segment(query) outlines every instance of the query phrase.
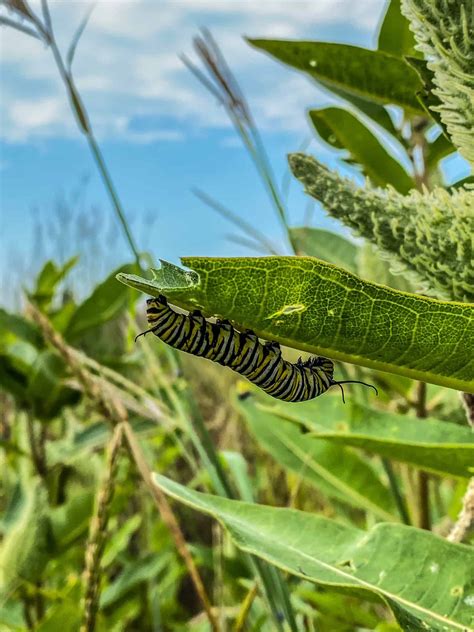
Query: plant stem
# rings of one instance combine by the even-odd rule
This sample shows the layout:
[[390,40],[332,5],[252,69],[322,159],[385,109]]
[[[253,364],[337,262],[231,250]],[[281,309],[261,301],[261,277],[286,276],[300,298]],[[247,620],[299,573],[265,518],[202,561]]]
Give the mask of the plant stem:
[[35,585],[35,602],[36,618],[38,622],[42,620],[44,616],[45,612],[45,606],[43,596],[41,592],[42,586],[41,581],[37,581]]
[[35,630],[35,624],[32,616],[31,609],[31,600],[25,592],[22,597],[23,607],[23,614],[26,624],[27,630]]
[[101,152],[96,140],[91,132],[86,136],[90,148],[97,165],[105,186],[109,194],[111,201],[121,225],[130,248],[134,256],[136,263],[140,268],[140,255],[126,218],[124,211]]
[[243,632],[247,617],[254,600],[258,593],[258,583],[255,581],[245,597],[240,609],[234,625],[233,632]]
[[[27,416],[27,426],[28,438],[30,447],[31,457],[37,473],[44,481],[47,475],[47,469],[44,452],[44,446],[40,445],[35,434],[34,419],[32,415],[28,411]],[[44,430],[42,427],[39,441],[44,441]]]
[[452,542],[462,542],[465,537],[471,529],[474,523],[474,478],[471,478],[468,484],[462,503],[462,507],[457,520],[448,534],[447,539]]
[[[420,471],[418,475],[419,518],[419,527],[423,529],[430,530],[431,528],[431,520],[429,500],[429,480],[428,475],[425,471]],[[427,417],[426,400],[426,392],[427,390],[426,383],[422,382],[418,382],[417,386],[416,409],[416,415],[419,419],[423,419]]]
[[119,423],[115,428],[108,448],[107,463],[105,476],[97,497],[97,504],[95,513],[90,524],[90,532],[85,555],[83,615],[80,632],[94,632],[96,625],[96,619],[99,607],[101,568],[101,560],[107,536],[107,526],[109,515],[109,509],[114,491],[114,484],[117,471],[119,451],[122,445],[123,425]]
[[[215,447],[191,388],[187,385],[185,394],[189,410],[189,429],[192,440],[211,476],[211,480],[217,480],[216,492],[221,496],[233,499],[240,498],[234,492],[220,461],[218,452]],[[283,614],[292,631],[297,631],[296,624],[286,585],[277,569],[267,565],[258,558],[244,555],[244,559],[255,574],[259,575],[264,589],[264,593],[278,629],[283,630],[280,619]],[[178,352],[172,351],[172,356],[181,373],[181,359]]]
[[[418,190],[422,192],[424,188],[428,188],[429,184],[429,174],[426,165],[426,139],[424,134],[426,127],[426,120],[424,116],[418,119],[415,118],[411,126],[411,143],[413,149],[409,152],[409,156],[413,166],[416,186]],[[420,471],[418,474],[418,498],[419,502],[418,513],[419,528],[430,530],[431,526],[431,521],[429,501],[429,480],[426,472]],[[418,381],[417,386],[416,400],[414,404],[416,415],[419,419],[427,418],[426,391],[426,383]],[[417,166],[414,156],[413,150],[417,148],[419,148],[421,164]]]
[[208,31],[203,29],[202,37],[197,36],[194,40],[195,49],[207,71],[207,75],[194,65],[187,57],[183,56],[182,60],[189,69],[224,108],[228,116],[255,166],[259,176],[268,194],[284,232],[293,251],[295,250],[288,224],[287,212],[281,195],[278,189],[268,157],[257,127],[243,93],[218,46]]
[[404,524],[411,525],[411,521],[405,501],[400,491],[397,479],[391,463],[389,459],[383,458],[381,460],[388,479],[389,485],[397,507],[401,519]]

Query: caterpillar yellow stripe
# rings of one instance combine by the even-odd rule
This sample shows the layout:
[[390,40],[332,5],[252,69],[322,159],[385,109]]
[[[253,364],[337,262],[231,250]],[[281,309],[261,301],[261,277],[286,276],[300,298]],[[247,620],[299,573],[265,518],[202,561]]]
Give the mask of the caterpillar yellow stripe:
[[279,344],[275,342],[262,343],[253,331],[238,332],[227,320],[208,322],[199,311],[193,311],[186,315],[175,312],[169,305],[165,296],[161,295],[147,301],[147,317],[149,329],[140,335],[152,332],[163,341],[176,349],[211,360],[234,370],[275,398],[288,402],[300,402],[310,400],[324,393],[333,385],[340,386],[344,401],[344,393],[341,384],[348,383],[359,383],[377,390],[373,385],[357,381],[334,381],[334,364],[329,358],[314,356],[303,362],[300,358],[296,364],[283,359]]

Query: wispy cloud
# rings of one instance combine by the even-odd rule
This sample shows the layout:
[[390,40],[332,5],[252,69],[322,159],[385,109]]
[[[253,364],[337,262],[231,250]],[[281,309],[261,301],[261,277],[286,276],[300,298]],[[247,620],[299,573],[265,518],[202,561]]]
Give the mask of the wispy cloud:
[[[372,33],[385,4],[384,0],[365,0],[357,3],[352,0],[273,1],[255,2],[251,0],[228,1],[192,0],[151,2],[146,0],[116,1],[100,0],[79,45],[74,66],[77,83],[86,103],[98,135],[103,138],[126,139],[133,142],[175,141],[204,128],[226,127],[228,123],[223,113],[182,65],[178,57],[179,52],[190,52],[192,37],[201,25],[211,29],[243,86],[261,127],[278,131],[305,129],[304,109],[322,103],[327,98],[303,77],[289,71],[247,45],[241,35],[268,37],[334,39],[328,34],[340,32],[350,18],[351,33]],[[0,103],[3,139],[9,142],[23,142],[37,139],[70,137],[78,134],[48,50],[38,41],[6,28],[2,32],[1,88],[3,96]],[[54,26],[61,46],[66,48],[87,7],[84,3],[57,0],[50,3]],[[137,129],[136,121],[142,119],[149,121],[146,130]],[[31,2],[39,13],[39,2]]]

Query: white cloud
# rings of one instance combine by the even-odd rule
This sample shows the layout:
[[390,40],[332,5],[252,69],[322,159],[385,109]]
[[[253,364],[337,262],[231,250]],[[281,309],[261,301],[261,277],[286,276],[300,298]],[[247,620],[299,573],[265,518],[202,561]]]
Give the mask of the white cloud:
[[[260,126],[269,130],[305,130],[306,122],[302,112],[308,107],[323,103],[326,99],[306,78],[283,67],[252,48],[242,39],[242,35],[308,39],[332,39],[324,32],[332,27],[347,28],[348,37],[355,29],[372,34],[384,5],[384,0],[365,0],[357,3],[352,0],[304,0],[299,1],[251,0],[192,0],[152,2],[148,0],[99,0],[78,46],[74,67],[77,84],[87,106],[96,132],[101,137],[123,138],[135,142],[151,142],[155,140],[176,140],[203,128],[229,126],[224,113],[184,67],[178,57],[181,52],[192,55],[191,40],[202,25],[210,28],[243,87]],[[2,31],[1,62],[1,114],[3,138],[10,142],[26,141],[36,138],[75,136],[78,132],[50,52],[40,42],[5,27]],[[53,22],[62,50],[66,50],[76,28],[88,7],[87,2],[52,0],[50,4]],[[41,13],[40,2],[30,2],[37,13]]]

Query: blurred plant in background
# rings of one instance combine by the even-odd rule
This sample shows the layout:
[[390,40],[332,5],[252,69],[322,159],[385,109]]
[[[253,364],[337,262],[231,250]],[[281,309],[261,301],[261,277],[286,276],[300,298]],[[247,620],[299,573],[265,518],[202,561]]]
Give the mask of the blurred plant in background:
[[[147,338],[135,346],[134,337],[145,325],[136,292],[116,281],[116,273],[139,275],[143,260],[100,153],[70,69],[86,19],[81,25],[64,61],[56,47],[46,0],[42,0],[42,21],[24,0],[8,0],[12,15],[1,22],[40,39],[51,48],[73,109],[107,187],[119,222],[112,225],[85,203],[85,183],[66,200],[58,200],[52,224],[46,229],[40,213],[35,212],[36,231],[53,237],[46,251],[55,253],[26,290],[26,308],[0,312],[0,437],[2,453],[0,580],[0,630],[319,630],[323,631],[378,630],[464,629],[468,602],[451,609],[445,604],[449,572],[457,580],[472,549],[437,538],[449,534],[452,542],[471,539],[467,503],[474,445],[457,392],[432,384],[416,383],[402,374],[378,372],[357,366],[337,368],[352,378],[374,380],[383,390],[376,406],[355,391],[345,408],[335,393],[297,407],[278,405],[261,396],[239,401],[234,373],[176,351]],[[374,186],[387,187],[390,203],[412,200],[406,227],[427,189],[442,184],[438,161],[461,145],[470,153],[464,127],[451,120],[444,135],[441,100],[450,89],[445,60],[439,64],[442,77],[438,84],[436,60],[425,65],[397,1],[391,0],[380,30],[377,51],[320,42],[251,41],[253,45],[306,73],[345,102],[345,106],[310,111],[309,118],[317,133],[348,164],[366,175]],[[454,292],[453,298],[464,298],[471,268],[463,231],[472,217],[467,211],[459,223],[461,274],[440,264],[437,270],[405,253],[403,216],[393,234],[367,219],[353,203],[354,187],[301,153],[290,164],[311,195],[323,201],[326,210],[357,230],[367,241],[355,243],[339,235],[306,226],[290,227],[285,202],[244,95],[212,36],[205,31],[194,41],[202,68],[185,59],[196,76],[225,109],[257,169],[293,254],[315,256],[360,276],[404,291]],[[265,235],[204,192],[197,195],[240,228],[243,240],[261,253],[277,254]],[[124,229],[133,262],[120,265],[104,255],[119,236],[115,225]],[[431,567],[416,567],[418,590],[409,581],[418,557],[426,557]],[[302,510],[307,514],[279,514],[256,503]],[[408,171],[388,151],[393,142],[411,166]],[[382,587],[387,575],[400,585],[388,598]],[[472,204],[472,191],[457,183],[462,204]],[[414,1],[406,5],[420,20],[427,8]],[[361,590],[356,574],[366,562],[368,570]],[[152,477],[152,469],[187,487]],[[312,554],[299,559],[301,537]],[[102,279],[88,294],[85,288],[100,275]],[[198,497],[194,489],[209,491],[216,496]],[[185,503],[170,504],[165,492]],[[216,516],[230,531],[215,528]],[[464,404],[472,413],[472,402],[466,394]],[[434,98],[438,121],[431,119]],[[460,598],[451,585],[450,600]]]

